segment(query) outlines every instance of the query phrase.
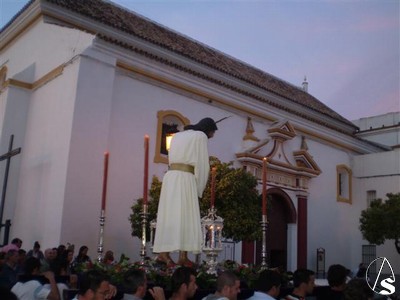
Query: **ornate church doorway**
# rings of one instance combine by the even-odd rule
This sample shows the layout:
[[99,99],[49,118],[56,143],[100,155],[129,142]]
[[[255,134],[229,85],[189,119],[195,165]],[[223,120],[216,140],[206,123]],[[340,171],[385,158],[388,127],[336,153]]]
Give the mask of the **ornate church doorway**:
[[[276,188],[268,189],[268,199],[267,210],[268,226],[266,234],[267,258],[268,267],[281,267],[287,270],[287,258],[289,249],[287,247],[287,229],[289,223],[296,223],[296,210],[290,198],[282,189]],[[243,243],[243,252],[247,254],[243,262],[254,262],[258,265],[261,264],[261,256],[262,242],[258,240],[255,244],[255,251],[250,251],[254,247],[254,243]],[[248,252],[252,252],[256,255],[252,259]]]

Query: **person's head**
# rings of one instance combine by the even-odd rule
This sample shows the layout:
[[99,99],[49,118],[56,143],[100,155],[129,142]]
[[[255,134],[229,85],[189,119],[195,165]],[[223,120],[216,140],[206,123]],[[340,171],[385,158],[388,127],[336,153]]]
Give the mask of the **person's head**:
[[22,249],[19,249],[18,252],[18,264],[22,265],[24,262],[26,258],[26,250]]
[[105,273],[95,270],[90,270],[82,275],[80,282],[78,294],[82,296],[85,299],[97,300],[101,300],[106,299],[110,292],[110,285],[107,277]]
[[15,266],[18,262],[19,255],[17,250],[11,249],[13,250],[10,250],[6,253],[5,258],[6,263],[11,264],[9,265]]
[[231,300],[233,300],[237,299],[237,294],[240,293],[240,281],[236,275],[233,272],[229,271],[225,271],[218,276],[217,281],[216,283],[217,287],[216,289],[218,293]]
[[192,129],[193,130],[200,131],[204,132],[207,136],[208,138],[212,138],[213,137],[216,130],[218,130],[217,126],[215,122],[212,118],[206,117],[208,118],[204,118],[201,120],[196,124],[192,125],[188,125],[184,127],[184,130]]
[[306,294],[311,294],[314,288],[315,284],[315,276],[313,271],[306,269],[299,269],[294,272],[293,277],[293,282],[294,288],[297,288],[301,290]]
[[57,247],[53,247],[52,249],[53,253],[53,259],[56,259],[58,255],[58,248]]
[[74,253],[75,247],[75,245],[73,244],[67,243],[67,247],[66,245],[67,249],[68,250],[72,250]]
[[80,247],[78,254],[79,257],[86,256],[88,251],[88,247],[83,245],[83,246]]
[[73,259],[74,251],[73,249],[67,249],[63,254],[64,259],[69,263],[71,263]]
[[68,263],[68,261],[64,258],[57,258],[59,259],[55,259],[50,262],[50,269],[54,274],[56,276],[62,276],[67,275]]
[[41,266],[40,260],[34,257],[30,257],[26,259],[24,266],[24,270],[26,275],[35,275],[39,274],[39,270]]
[[365,280],[365,279],[358,278],[354,278],[348,282],[344,290],[344,294],[345,300],[368,300],[373,299],[374,295],[374,293],[370,288]]
[[279,294],[282,281],[282,277],[281,276],[277,271],[271,270],[265,270],[261,271],[255,285],[256,290],[259,291],[266,293],[273,297],[277,297]]
[[147,281],[145,272],[141,270],[136,269],[132,269],[132,270],[127,271],[124,276],[122,285],[123,287],[124,293],[129,294],[135,295],[140,298],[142,298],[145,296],[147,289]]
[[115,261],[114,260],[114,256],[113,251],[109,250],[105,253],[103,260],[104,263],[111,262]]
[[62,244],[60,244],[57,248],[57,256],[60,257],[61,257],[66,250],[66,246]]
[[177,269],[176,269],[173,274],[171,278],[171,289],[173,293],[179,293],[183,295],[184,297],[188,298],[192,298],[194,295],[198,287],[196,283],[196,275],[195,271],[191,268],[187,267],[181,267]]
[[33,249],[35,252],[39,251],[41,246],[40,245],[38,241],[35,241],[34,244]]
[[365,278],[367,273],[367,269],[364,264],[360,264],[358,271],[356,275],[357,278]]
[[19,248],[21,248],[22,244],[22,240],[18,238],[14,238],[11,242],[13,244],[14,244]]
[[47,248],[44,253],[44,256],[47,261],[50,261],[54,259],[55,257],[55,251],[53,249],[49,248]]
[[345,286],[347,277],[348,271],[345,267],[339,264],[334,264],[336,265],[331,265],[328,270],[327,277],[328,282],[331,288],[335,288],[339,290],[343,290]]

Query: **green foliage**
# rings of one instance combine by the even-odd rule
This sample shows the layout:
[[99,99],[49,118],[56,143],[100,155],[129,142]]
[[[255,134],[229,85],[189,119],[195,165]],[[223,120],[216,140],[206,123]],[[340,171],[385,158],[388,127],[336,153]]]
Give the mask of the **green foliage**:
[[[151,185],[149,193],[148,208],[148,220],[146,230],[146,236],[148,242],[150,238],[150,223],[152,220],[156,220],[160,192],[161,190],[161,181],[155,176],[153,176]],[[130,215],[129,220],[131,224],[131,232],[132,236],[135,236],[141,239],[142,237],[142,222],[143,202],[143,198],[141,198],[131,207],[132,213]]]
[[[233,239],[235,242],[245,240],[253,241],[261,238],[261,229],[260,225],[261,217],[261,202],[258,191],[256,189],[257,183],[257,179],[252,175],[246,171],[240,168],[236,169],[232,167],[232,163],[221,163],[216,160],[213,164],[217,169],[216,177],[215,207],[217,210],[217,215],[221,216],[224,220],[223,237]],[[211,180],[209,180],[200,203],[201,216],[206,215],[210,205],[211,188],[210,187]]]
[[[153,260],[146,260],[143,262],[137,262],[133,263],[129,262],[129,258],[123,255],[117,264],[107,265],[97,261],[90,264],[82,264],[77,266],[77,271],[79,275],[90,270],[97,270],[108,275],[110,281],[113,285],[120,286],[123,282],[124,275],[131,269],[140,269],[146,272],[147,279],[151,284],[162,287],[168,290],[171,285],[171,276],[177,267],[167,267],[166,264],[159,264]],[[254,288],[254,285],[258,278],[259,274],[262,270],[260,266],[251,266],[239,264],[234,261],[227,260],[218,264],[216,268],[218,273],[229,270],[235,273],[242,282],[242,288]],[[196,268],[197,273],[196,282],[200,290],[215,290],[217,277],[216,275],[207,273],[208,267],[205,262]],[[287,283],[286,279],[291,280],[291,274],[282,272],[275,270],[282,274],[284,287]]]
[[[217,210],[217,215],[221,216],[224,220],[223,236],[235,241],[248,240],[259,240],[261,237],[261,228],[260,224],[261,218],[261,199],[257,190],[257,180],[254,176],[242,169],[236,169],[232,167],[232,163],[222,163],[215,159],[211,159],[212,165],[217,168],[216,179],[215,206]],[[150,189],[148,205],[149,220],[156,219],[158,205],[161,188],[161,183],[158,178],[154,176]],[[141,238],[142,234],[142,219],[141,215],[142,211],[143,199],[138,199],[136,203],[131,207],[132,213],[129,218],[131,225],[132,235]],[[210,206],[211,180],[209,180],[200,203],[201,217],[205,216]],[[150,225],[148,221],[147,228],[147,240],[150,236]]]
[[395,240],[397,243],[400,238],[400,193],[394,194],[390,193],[386,195],[388,199],[385,202],[379,199],[372,202],[370,207],[362,211],[360,219],[360,229],[364,238],[371,243],[379,245],[382,244],[387,240]]

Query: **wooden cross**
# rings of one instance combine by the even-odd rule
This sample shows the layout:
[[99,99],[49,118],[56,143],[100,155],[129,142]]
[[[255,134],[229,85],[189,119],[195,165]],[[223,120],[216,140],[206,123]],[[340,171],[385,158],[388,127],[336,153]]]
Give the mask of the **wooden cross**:
[[9,148],[8,152],[0,156],[0,161],[7,160],[3,184],[2,197],[1,196],[0,211],[0,230],[3,224],[3,217],[5,201],[6,193],[8,178],[9,170],[10,166],[11,158],[21,152],[21,147],[15,149],[11,149],[13,148],[13,143],[14,135],[10,136]]

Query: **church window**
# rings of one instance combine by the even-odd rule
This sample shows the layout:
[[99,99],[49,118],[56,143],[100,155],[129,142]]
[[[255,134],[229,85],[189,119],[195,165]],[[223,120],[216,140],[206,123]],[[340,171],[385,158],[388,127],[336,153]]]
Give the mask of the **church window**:
[[370,190],[368,191],[367,192],[367,207],[368,209],[371,205],[371,202],[375,200],[376,200],[376,190]]
[[168,150],[167,141],[169,136],[177,132],[182,131],[184,126],[190,123],[188,119],[178,112],[171,110],[164,111],[159,111],[157,114],[158,123],[157,124],[157,134],[155,154],[154,161],[156,163],[168,163]]
[[337,201],[342,202],[352,203],[352,172],[350,168],[348,166],[344,165],[338,165],[337,168]]

